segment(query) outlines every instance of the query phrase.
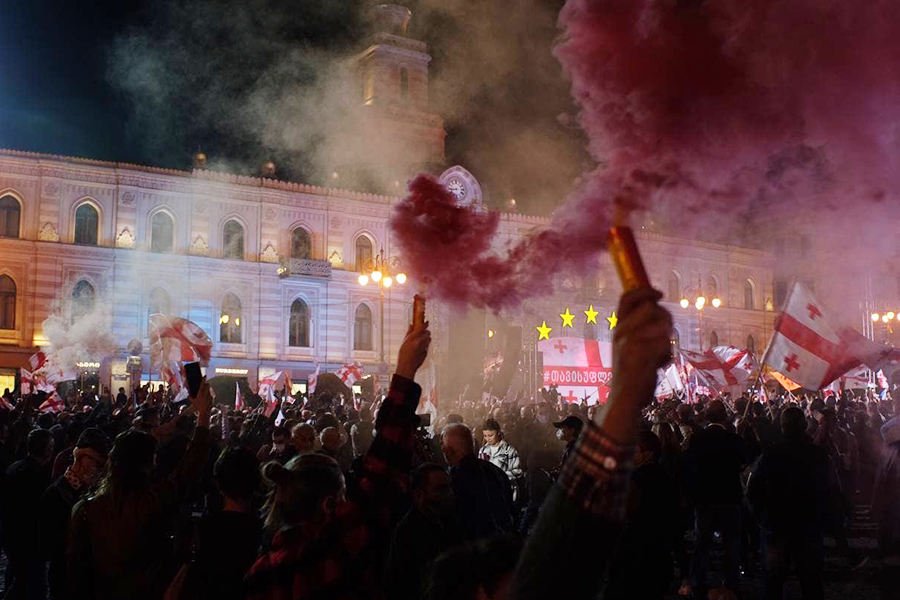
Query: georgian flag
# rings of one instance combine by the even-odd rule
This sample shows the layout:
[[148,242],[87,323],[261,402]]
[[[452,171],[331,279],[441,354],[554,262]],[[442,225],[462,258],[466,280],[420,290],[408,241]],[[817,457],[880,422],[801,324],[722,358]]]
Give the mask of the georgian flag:
[[308,378],[307,389],[307,393],[309,397],[315,392],[317,381],[320,371],[320,365],[316,363],[316,371],[312,376]]
[[46,354],[42,351],[38,351],[38,352],[30,356],[29,361],[32,373],[33,372],[41,368],[47,360]]
[[684,391],[685,386],[681,376],[681,373],[676,364],[672,363],[667,368],[658,370],[658,383],[655,392],[655,397],[659,399],[674,396],[679,393]]
[[236,382],[236,390],[234,407],[236,411],[243,411],[245,405],[242,393],[241,394],[240,386],[238,382]]
[[32,393],[32,389],[34,385],[34,379],[33,374],[24,368],[20,368],[21,392],[24,396]]
[[609,386],[612,376],[612,345],[608,342],[601,342],[597,340],[572,337],[564,337],[539,341],[538,350],[543,354],[543,386],[556,384],[561,395],[568,403],[576,403],[587,397],[588,404],[603,403],[607,400],[610,390]]
[[39,407],[40,412],[48,412],[59,413],[65,408],[65,404],[58,394],[55,390]]
[[834,326],[835,321],[827,317],[824,307],[800,284],[796,283],[792,289],[781,314],[776,322],[774,334],[763,362],[809,390],[819,390],[847,372],[864,364],[873,370],[900,358],[900,349],[890,348],[874,343],[849,327]]
[[701,354],[684,350],[680,352],[694,369],[706,379],[722,387],[739,385],[747,382],[752,374],[758,369],[758,365],[753,354],[747,350],[743,350],[730,346],[717,346]]
[[363,377],[364,371],[363,365],[359,362],[354,362],[345,364],[336,371],[337,377],[348,387],[350,387]]
[[260,381],[259,388],[259,395],[265,404],[265,408],[264,415],[269,418],[274,411],[278,404],[275,394],[275,390],[279,383],[283,383],[284,379],[284,371],[278,371]]
[[157,368],[169,363],[198,362],[204,366],[208,365],[211,353],[212,342],[207,334],[197,325],[191,321],[177,317],[171,317],[161,314],[155,314],[150,316],[149,338],[152,363]]

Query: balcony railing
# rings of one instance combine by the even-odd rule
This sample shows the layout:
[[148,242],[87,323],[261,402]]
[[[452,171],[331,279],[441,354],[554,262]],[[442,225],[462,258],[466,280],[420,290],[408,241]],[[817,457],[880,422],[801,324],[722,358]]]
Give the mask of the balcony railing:
[[332,274],[332,265],[329,261],[321,260],[286,258],[279,258],[279,265],[278,274],[280,278],[293,277],[322,277],[329,278]]

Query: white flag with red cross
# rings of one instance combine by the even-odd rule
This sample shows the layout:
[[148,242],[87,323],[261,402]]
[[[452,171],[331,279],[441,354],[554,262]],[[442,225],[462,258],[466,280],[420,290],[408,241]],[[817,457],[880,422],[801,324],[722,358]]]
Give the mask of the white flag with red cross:
[[750,378],[751,374],[757,371],[758,365],[753,353],[730,346],[717,346],[703,353],[699,353],[682,350],[681,352],[687,362],[704,378],[720,387],[728,387],[746,383]]
[[39,350],[38,352],[30,356],[29,359],[31,370],[33,372],[41,368],[47,360],[45,353]]
[[240,386],[238,382],[236,382],[236,389],[235,402],[234,406],[235,410],[239,412],[243,411],[245,405],[242,393],[241,392]]
[[207,334],[196,324],[189,320],[177,317],[171,317],[161,314],[154,314],[149,317],[150,322],[148,335],[150,340],[150,350],[153,367],[159,368],[163,365],[171,363],[177,364],[185,362],[199,362],[204,366],[208,365],[211,354],[212,342]]
[[50,412],[57,413],[62,412],[65,407],[65,404],[57,392],[53,392],[39,407],[40,412]]
[[21,392],[24,395],[31,394],[33,389],[34,383],[34,379],[33,374],[24,368],[20,368]]
[[308,378],[307,383],[307,394],[311,396],[315,392],[317,384],[317,380],[320,372],[320,365],[316,363],[316,369],[313,375]]
[[264,412],[266,417],[271,416],[277,406],[277,399],[275,395],[275,391],[278,385],[284,381],[284,371],[279,371],[260,381],[258,394],[265,404],[265,408]]
[[667,368],[658,370],[658,383],[655,392],[655,397],[659,399],[674,396],[679,393],[684,391],[685,386],[681,376],[681,371],[675,363],[672,363]]
[[819,390],[847,372],[864,364],[875,370],[900,357],[900,349],[889,348],[872,342],[851,328],[838,325],[837,321],[827,316],[827,311],[801,284],[796,283],[786,301],[783,311],[776,322],[774,334],[763,362],[808,389]]
[[353,362],[351,363],[347,363],[340,367],[336,373],[337,377],[348,387],[350,387],[363,377],[365,373],[363,366],[360,362]]
[[604,403],[607,399],[610,391],[609,384],[612,377],[612,343],[573,337],[563,337],[539,341],[538,348],[543,356],[543,383],[545,387],[555,384],[562,397],[569,403],[578,403],[587,397],[588,404]]

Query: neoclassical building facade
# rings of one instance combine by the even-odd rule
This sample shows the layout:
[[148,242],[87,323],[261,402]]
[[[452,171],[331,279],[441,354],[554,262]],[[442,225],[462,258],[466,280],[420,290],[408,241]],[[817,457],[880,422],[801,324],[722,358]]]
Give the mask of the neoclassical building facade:
[[[128,387],[139,374],[144,381],[155,379],[148,356],[148,317],[156,312],[182,316],[199,324],[215,342],[209,372],[246,377],[251,384],[278,370],[289,371],[294,382],[303,382],[317,367],[331,372],[345,362],[360,361],[371,374],[386,371],[380,356],[392,362],[410,320],[415,281],[385,289],[358,284],[359,271],[376,253],[397,254],[387,223],[398,197],[277,180],[271,173],[257,178],[197,169],[177,170],[0,149],[0,389],[13,386],[18,367],[27,367],[29,355],[49,342],[42,323],[53,313],[70,323],[100,306],[116,345],[108,355],[77,357],[82,369],[97,373],[103,384]],[[639,242],[654,283],[665,292],[676,323],[676,343],[691,349],[726,343],[762,351],[773,325],[773,258],[769,253],[638,232]],[[392,5],[376,15],[382,26],[355,60],[361,91],[359,110],[366,111],[364,140],[392,137],[415,156],[404,157],[388,187],[400,194],[400,177],[428,168],[466,205],[484,202],[478,180],[463,166],[445,166],[443,120],[427,110],[428,57],[424,44],[407,38],[408,10]],[[523,365],[533,364],[537,325],[558,323],[552,335],[573,335],[560,329],[558,315],[567,307],[578,315],[590,305],[604,317],[614,312],[620,288],[607,260],[595,280],[559,280],[555,294],[527,301],[518,309],[497,315],[479,311],[466,317],[435,301],[429,304],[439,394],[454,395],[467,376],[455,355],[465,352],[471,367],[493,353],[500,336],[489,336],[497,321],[520,331]],[[549,223],[548,219],[509,212],[502,214],[497,248]],[[680,308],[680,298],[720,297],[722,306],[702,311]],[[526,386],[535,391],[539,376],[524,367]],[[576,333],[609,337],[602,317],[596,330]]]

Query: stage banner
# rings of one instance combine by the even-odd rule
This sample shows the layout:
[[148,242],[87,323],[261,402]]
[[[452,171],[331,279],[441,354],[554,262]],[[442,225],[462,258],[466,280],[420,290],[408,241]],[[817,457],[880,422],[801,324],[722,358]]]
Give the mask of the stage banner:
[[612,372],[612,343],[572,337],[564,337],[540,341],[537,348],[543,354],[543,386],[547,387],[553,384],[557,385],[560,394],[570,403],[579,403],[586,397],[588,404],[604,403],[609,395]]

